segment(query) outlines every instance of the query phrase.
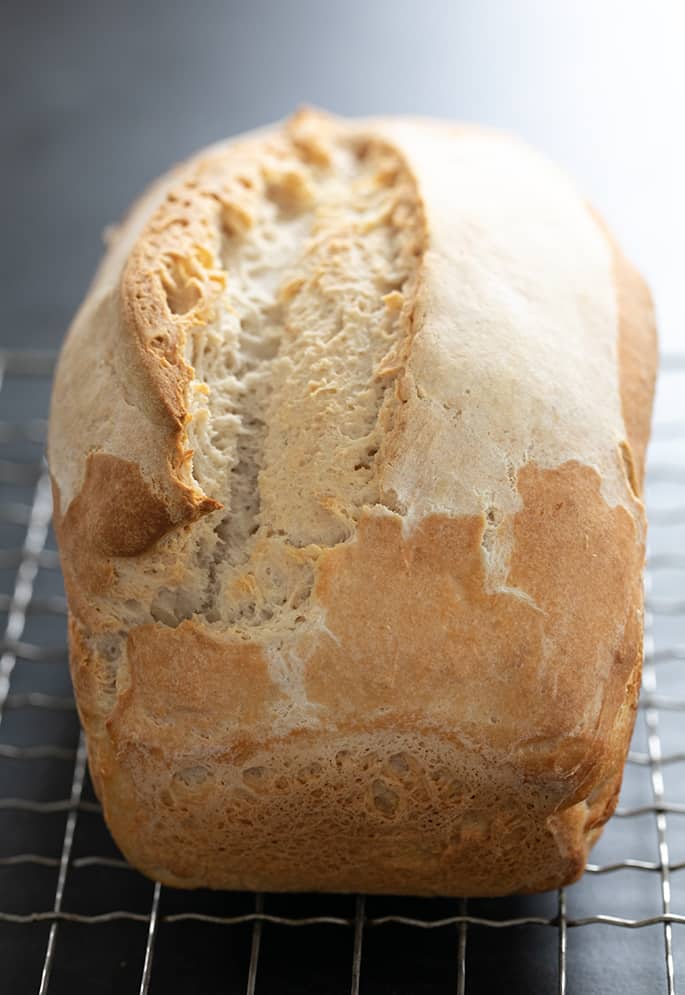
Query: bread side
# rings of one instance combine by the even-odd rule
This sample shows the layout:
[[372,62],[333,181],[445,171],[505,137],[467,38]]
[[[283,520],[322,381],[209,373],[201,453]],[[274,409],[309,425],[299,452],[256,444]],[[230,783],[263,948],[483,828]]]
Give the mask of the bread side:
[[[184,885],[487,894],[546,888],[579,875],[589,847],[614,806],[632,725],[640,671],[644,517],[639,498],[655,365],[652,311],[643,285],[564,178],[524,147],[493,133],[418,120],[347,123],[306,111],[271,133],[212,150],[179,170],[160,195],[140,233],[125,232],[116,247],[71,333],[59,368],[51,418],[50,455],[69,604],[72,669],[95,781],[112,831],[128,857],[149,874]],[[100,376],[82,382],[84,355]]]

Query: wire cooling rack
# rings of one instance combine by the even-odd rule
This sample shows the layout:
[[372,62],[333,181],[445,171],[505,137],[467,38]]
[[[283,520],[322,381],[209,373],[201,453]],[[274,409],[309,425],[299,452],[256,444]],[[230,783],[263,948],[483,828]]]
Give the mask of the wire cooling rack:
[[107,834],[87,771],[86,754],[70,689],[65,641],[65,604],[50,520],[50,492],[42,453],[53,355],[34,352],[0,353],[0,611],[4,628],[0,662],[0,993],[68,993],[242,995],[309,993],[367,995],[505,992],[546,993],[675,993],[685,974],[685,501],[685,356],[663,360],[647,492],[651,523],[647,581],[648,612],[642,697],[619,807],[596,849],[582,881],[557,893],[495,900],[447,900],[352,896],[272,895],[175,891],[147,881],[126,865]]

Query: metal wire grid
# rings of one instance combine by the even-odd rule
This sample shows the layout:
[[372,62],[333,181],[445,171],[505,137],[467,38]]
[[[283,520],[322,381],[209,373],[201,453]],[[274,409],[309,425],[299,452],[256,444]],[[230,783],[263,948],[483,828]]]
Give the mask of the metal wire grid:
[[[685,814],[685,802],[665,800],[664,768],[685,761],[685,750],[664,753],[660,736],[660,713],[685,713],[685,695],[665,695],[657,693],[657,664],[685,661],[685,641],[656,646],[653,633],[653,616],[685,617],[685,591],[679,590],[675,597],[650,596],[651,578],[661,571],[685,571],[685,550],[675,546],[648,558],[645,660],[640,710],[645,722],[647,750],[630,752],[628,764],[649,771],[651,803],[619,807],[613,819],[630,820],[646,814],[653,817],[658,847],[658,860],[630,858],[586,867],[590,877],[629,869],[659,876],[660,908],[651,916],[636,918],[599,913],[583,916],[570,916],[565,889],[558,891],[555,915],[503,917],[470,914],[466,898],[454,902],[452,913],[438,918],[401,913],[367,916],[365,896],[356,896],[354,914],[299,917],[270,913],[263,894],[254,895],[254,910],[236,915],[218,915],[195,911],[161,914],[162,885],[154,884],[149,910],[144,913],[115,908],[101,913],[70,912],[63,902],[70,870],[96,866],[135,874],[121,858],[97,855],[73,856],[75,830],[81,813],[100,813],[98,804],[83,797],[87,774],[85,742],[81,733],[75,748],[59,744],[0,745],[0,760],[65,762],[74,764],[68,797],[45,801],[22,797],[0,797],[0,812],[66,815],[60,856],[21,852],[0,857],[0,868],[6,867],[55,868],[57,873],[52,907],[25,913],[0,910],[0,924],[50,925],[43,951],[38,995],[48,994],[62,923],[93,925],[123,921],[145,924],[147,935],[138,989],[140,995],[148,994],[155,969],[155,947],[161,925],[190,921],[227,927],[250,924],[252,932],[245,991],[254,995],[259,987],[263,926],[295,927],[326,926],[343,928],[350,935],[349,990],[352,995],[365,991],[363,950],[368,931],[392,924],[423,931],[453,930],[457,994],[466,993],[469,927],[499,931],[524,926],[546,927],[556,932],[557,964],[555,990],[560,995],[567,991],[569,930],[596,924],[632,930],[662,926],[666,993],[675,995],[674,927],[685,925],[685,915],[672,912],[671,876],[685,868],[685,860],[672,862],[669,855],[668,816]],[[0,446],[33,448],[39,457],[30,463],[19,459],[0,460],[0,484],[32,488],[31,503],[9,499],[0,502],[0,523],[23,527],[24,537],[20,548],[0,548],[0,569],[15,571],[11,593],[0,593],[0,611],[6,618],[0,649],[0,733],[6,715],[15,710],[72,714],[76,723],[73,698],[37,690],[12,690],[12,676],[23,662],[37,662],[66,667],[65,643],[54,645],[24,639],[27,621],[34,613],[64,617],[67,608],[62,595],[41,596],[34,590],[39,571],[59,571],[57,553],[47,546],[51,511],[49,481],[40,452],[45,436],[45,421],[35,419],[21,422],[0,421]],[[6,379],[50,377],[53,361],[51,353],[28,352],[0,353],[0,389]],[[649,510],[653,528],[685,524],[685,501],[679,504]],[[685,485],[685,459],[651,468],[651,482]],[[656,437],[676,442],[685,439],[685,421],[662,425]],[[670,357],[662,363],[665,376],[685,371],[685,357]]]

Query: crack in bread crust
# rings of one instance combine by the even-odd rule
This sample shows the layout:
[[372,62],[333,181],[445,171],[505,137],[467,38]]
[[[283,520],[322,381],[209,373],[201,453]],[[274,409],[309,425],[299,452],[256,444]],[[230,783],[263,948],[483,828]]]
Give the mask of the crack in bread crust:
[[[196,372],[192,387],[208,404],[199,408],[188,426],[193,450],[219,454],[212,468],[205,459],[193,469],[203,489],[219,495],[225,510],[214,530],[217,538],[210,565],[210,599],[201,607],[209,622],[251,627],[285,617],[303,619],[313,583],[315,565],[322,549],[351,537],[361,507],[380,503],[376,462],[379,440],[379,415],[398,372],[409,331],[410,305],[420,263],[421,225],[415,193],[400,159],[383,143],[344,136],[326,144],[326,160],[302,161],[295,122],[289,142],[274,146],[272,158],[242,172],[253,198],[240,227],[223,238],[222,257],[227,283],[220,316],[221,332],[214,339],[206,329],[194,336],[189,358]],[[228,484],[218,480],[223,465]],[[210,380],[209,394],[201,388]]]
[[[138,340],[163,371],[175,364],[188,409],[176,444],[187,488],[204,497],[207,517],[190,531],[167,537],[147,552],[147,576],[126,560],[118,561],[114,583],[137,593],[126,598],[124,625],[154,620],[172,627],[193,616],[214,627],[270,639],[279,625],[291,629],[307,621],[317,562],[323,549],[352,538],[362,509],[389,504],[381,490],[378,451],[400,401],[395,390],[410,347],[413,309],[425,237],[424,221],[413,178],[395,147],[362,131],[336,126],[325,119],[313,147],[306,114],[266,142],[238,144],[232,155],[202,159],[168,195],[132,252],[123,277],[124,310]],[[185,563],[186,580],[178,586],[179,563]]]
[[129,220],[76,320],[60,362],[51,417],[50,460],[70,611],[70,661],[95,784],[109,825],[127,857],[148,874],[182,886],[297,888],[489,895],[551,887],[575,879],[616,800],[633,721],[640,673],[644,513],[640,500],[655,363],[653,319],[647,290],[562,176],[519,144],[483,130],[408,120],[350,123],[305,111],[278,128],[208,151],[177,171]]

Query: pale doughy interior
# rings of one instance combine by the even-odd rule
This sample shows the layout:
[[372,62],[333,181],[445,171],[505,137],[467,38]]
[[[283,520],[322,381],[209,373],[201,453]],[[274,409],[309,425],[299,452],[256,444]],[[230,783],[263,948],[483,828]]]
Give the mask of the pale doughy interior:
[[[376,457],[381,436],[379,414],[407,318],[403,293],[416,270],[411,226],[401,231],[393,217],[404,210],[401,165],[387,148],[343,141],[329,144],[327,163],[302,163],[291,148],[277,148],[272,159],[243,163],[242,182],[249,185],[242,206],[242,223],[222,239],[219,256],[226,284],[214,324],[191,331],[185,353],[196,374],[190,388],[188,444],[193,453],[193,476],[203,491],[222,502],[203,554],[212,559],[209,598],[195,609],[205,611],[210,622],[246,625],[265,623],[284,610],[293,616],[310,594],[318,549],[351,538],[360,508],[379,503]],[[173,608],[168,621],[179,617]]]

